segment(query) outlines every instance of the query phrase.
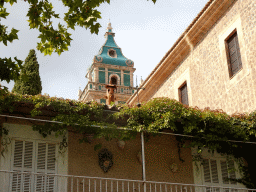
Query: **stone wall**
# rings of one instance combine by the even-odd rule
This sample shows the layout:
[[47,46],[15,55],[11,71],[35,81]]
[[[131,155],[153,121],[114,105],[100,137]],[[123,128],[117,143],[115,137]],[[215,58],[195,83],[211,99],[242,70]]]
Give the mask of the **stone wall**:
[[[141,150],[141,146],[140,135],[138,134],[136,139],[127,141],[126,142],[124,149],[119,149],[117,145],[117,140],[107,141],[103,139],[94,139],[91,144],[87,143],[79,144],[78,140],[82,136],[72,132],[69,132],[68,165],[69,175],[81,175],[111,178],[116,178],[138,180],[142,180],[142,166],[137,157],[138,152]],[[181,148],[181,158],[186,161],[182,163],[179,159],[177,144],[177,142],[174,136],[164,135],[160,136],[150,137],[148,142],[145,142],[146,175],[146,179],[149,181],[161,181],[177,183],[193,183],[193,175],[191,149],[187,148]],[[99,150],[95,151],[93,146],[98,143],[102,143],[102,149],[107,148],[113,155],[113,165],[107,173],[103,172],[99,165],[98,154]],[[178,168],[177,172],[171,172],[170,165],[174,163],[178,164]]]
[[[199,43],[197,45],[183,61],[172,73],[164,83],[158,88],[153,97],[166,97],[173,98],[178,100],[178,87],[185,81],[187,81],[189,100],[189,106],[197,106],[200,108],[210,107],[212,109],[221,109],[230,114],[237,112],[250,112],[256,109],[256,39],[256,18],[255,14],[256,10],[256,5],[254,0],[239,0],[231,6],[227,12],[208,32],[204,39]],[[225,40],[230,33],[236,29],[237,30],[242,62],[242,68],[234,77],[230,79],[228,69],[227,58],[225,50]]]

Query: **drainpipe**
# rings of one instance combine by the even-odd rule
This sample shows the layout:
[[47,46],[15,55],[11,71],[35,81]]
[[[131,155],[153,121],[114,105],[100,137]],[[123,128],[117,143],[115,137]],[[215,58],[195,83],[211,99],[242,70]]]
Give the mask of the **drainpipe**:
[[144,192],[146,192],[146,182],[145,184],[146,179],[145,164],[145,155],[144,140],[144,133],[142,130],[141,135],[141,140],[142,154],[142,176],[143,182]]
[[[141,134],[141,148],[142,164],[142,174],[143,186],[144,190],[142,191],[146,192],[146,182],[145,184],[146,179],[145,164],[145,154],[144,139],[144,132],[142,129]],[[139,109],[141,106],[141,105],[139,101],[139,97],[138,93],[139,89],[145,90],[144,89],[146,88],[139,88],[137,84],[137,76],[136,78],[136,85],[137,97],[138,101],[137,106]]]

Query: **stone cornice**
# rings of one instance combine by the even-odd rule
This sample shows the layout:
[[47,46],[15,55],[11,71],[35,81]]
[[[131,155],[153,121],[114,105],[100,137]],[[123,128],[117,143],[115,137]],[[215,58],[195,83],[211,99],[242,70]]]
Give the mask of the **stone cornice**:
[[110,64],[100,63],[93,63],[91,66],[91,70],[95,67],[109,68],[114,69],[125,70],[134,72],[134,71],[137,69],[132,67],[126,66],[119,66]]
[[[198,15],[174,44],[171,49],[167,52],[163,58],[146,79],[141,86],[145,88],[145,90],[140,89],[139,94],[140,101],[146,101],[150,99],[157,90],[166,80],[173,71],[190,53],[193,49],[200,41],[204,39],[205,36],[208,32],[220,18],[225,13],[226,13],[230,6],[234,4],[238,0],[210,0]],[[137,99],[137,95],[133,94],[127,102],[130,105],[135,105]]]

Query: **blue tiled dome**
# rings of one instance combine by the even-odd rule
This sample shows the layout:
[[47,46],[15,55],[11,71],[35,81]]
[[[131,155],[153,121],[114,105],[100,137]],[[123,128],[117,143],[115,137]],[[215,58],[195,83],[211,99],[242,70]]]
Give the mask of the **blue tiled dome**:
[[99,52],[99,54],[94,57],[94,62],[108,64],[116,65],[121,66],[129,66],[133,67],[134,66],[134,62],[131,60],[126,58],[122,53],[121,48],[116,45],[114,38],[115,33],[112,32],[112,30],[111,23],[108,23],[107,32],[105,33],[106,41],[104,45],[101,48]]

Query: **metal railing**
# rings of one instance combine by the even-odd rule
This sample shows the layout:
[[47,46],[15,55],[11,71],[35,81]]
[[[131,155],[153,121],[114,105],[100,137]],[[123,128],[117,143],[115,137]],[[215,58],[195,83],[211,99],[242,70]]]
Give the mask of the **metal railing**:
[[216,186],[198,185],[190,184],[174,183],[162,182],[148,181],[144,182],[139,180],[133,180],[123,179],[80,176],[68,175],[52,174],[38,173],[28,172],[12,171],[0,170],[0,191],[3,192],[15,191],[18,192],[252,192],[256,191],[256,189],[237,188],[229,187]]

